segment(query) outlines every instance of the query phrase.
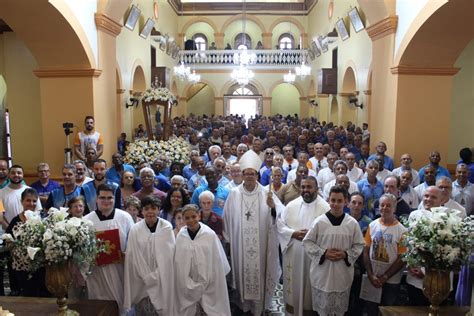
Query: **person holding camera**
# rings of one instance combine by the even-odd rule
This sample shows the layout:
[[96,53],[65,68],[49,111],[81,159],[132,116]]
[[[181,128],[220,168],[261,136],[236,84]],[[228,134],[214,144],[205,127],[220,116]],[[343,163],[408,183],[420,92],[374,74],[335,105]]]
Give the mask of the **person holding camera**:
[[86,161],[86,151],[88,147],[93,147],[97,152],[96,158],[99,158],[103,153],[103,140],[101,134],[94,129],[95,122],[94,117],[90,116],[86,116],[84,121],[85,125],[85,130],[77,134],[74,141],[74,152],[79,159]]

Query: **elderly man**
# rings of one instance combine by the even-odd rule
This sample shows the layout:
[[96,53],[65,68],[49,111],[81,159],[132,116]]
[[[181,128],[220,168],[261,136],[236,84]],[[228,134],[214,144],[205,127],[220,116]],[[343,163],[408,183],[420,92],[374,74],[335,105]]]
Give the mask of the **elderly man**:
[[359,193],[360,191],[364,196],[364,203],[365,215],[368,215],[373,218],[375,213],[374,206],[375,201],[379,199],[383,193],[384,189],[383,185],[376,177],[377,173],[379,169],[379,164],[376,160],[372,160],[367,163],[366,170],[367,178],[360,180],[357,184]]
[[275,217],[281,210],[281,205],[275,195],[265,191],[261,185],[257,182],[261,161],[256,153],[248,150],[239,161],[243,172],[244,182],[229,193],[224,209],[224,238],[230,244],[231,266],[231,276],[230,287],[236,290],[236,296],[232,299],[243,312],[250,312],[254,315],[261,315],[264,310],[270,308],[276,284],[279,277],[278,247]]
[[465,208],[467,215],[471,215],[474,208],[474,185],[468,181],[469,171],[468,166],[463,163],[459,163],[456,168],[456,181],[453,182],[452,199]]
[[[467,216],[465,208],[451,198],[452,188],[452,180],[449,178],[444,176],[439,178],[436,182],[436,186],[439,190],[441,194],[441,205],[449,209],[457,210],[459,213],[457,215],[463,219]],[[424,205],[424,199],[417,209],[426,209],[426,205]]]
[[392,174],[396,176],[401,177],[401,174],[405,171],[409,171],[412,175],[412,180],[411,185],[412,187],[416,187],[420,182],[419,176],[417,171],[411,167],[412,159],[410,155],[408,154],[403,154],[401,157],[400,161],[401,165],[400,167],[396,168],[392,171]]
[[419,202],[418,196],[414,189],[411,185],[412,181],[412,172],[407,170],[401,173],[400,178],[400,194],[401,196],[409,206],[412,210],[417,208],[417,206]]
[[445,168],[439,165],[439,164],[441,160],[440,154],[438,151],[434,151],[430,153],[429,158],[429,164],[424,166],[419,170],[419,174],[420,182],[426,181],[424,180],[425,174],[425,168],[429,166],[434,167],[436,180],[440,177],[444,176],[446,177],[450,177],[450,175],[449,171]]
[[224,186],[230,182],[230,180],[226,177],[224,175],[226,167],[226,162],[224,158],[223,157],[219,157],[215,159],[212,166],[215,167],[215,168],[217,172],[217,178],[219,185]]
[[351,152],[350,152],[345,155],[345,160],[347,164],[348,168],[347,174],[350,180],[354,182],[357,182],[363,178],[364,172],[362,169],[357,167],[355,163],[356,161],[356,155]]
[[163,206],[166,197],[166,193],[156,188],[154,185],[155,174],[153,169],[149,167],[145,167],[140,170],[139,176],[142,185],[141,189],[132,195],[136,197],[141,200],[146,196],[151,195],[159,198]]
[[50,166],[46,163],[40,163],[37,168],[38,176],[39,180],[31,184],[31,187],[37,191],[42,206],[44,207],[48,198],[49,194],[55,189],[60,187],[60,184],[55,181],[49,179],[50,175]]
[[[299,152],[297,156],[298,162],[298,166],[301,165],[308,167],[308,175],[311,176],[316,177],[317,175],[315,171],[308,166],[309,165],[309,157],[308,153],[302,151],[300,152]],[[296,169],[289,171],[287,177],[287,182],[293,181],[296,177]]]
[[301,181],[304,177],[308,176],[308,169],[305,165],[301,165],[297,167],[296,177],[294,181],[288,182],[278,191],[277,195],[282,204],[286,206],[290,202],[300,196],[300,187]]
[[283,273],[284,297],[286,312],[292,315],[303,315],[307,313],[312,313],[312,308],[311,285],[308,276],[310,272],[310,258],[305,254],[302,241],[315,219],[330,210],[330,206],[318,195],[318,188],[316,178],[309,176],[301,180],[301,196],[287,204],[284,210],[280,215],[277,222],[279,240],[283,256]]
[[327,167],[328,165],[327,159],[324,155],[324,151],[322,143],[319,142],[314,145],[314,156],[309,159],[311,163],[312,169],[318,174],[320,170]]
[[[285,183],[287,182],[287,172],[282,168],[284,159],[284,156],[281,154],[274,154],[273,159],[273,167],[279,167],[282,169],[283,175],[282,182]],[[271,174],[272,170],[270,169],[265,171],[261,177],[260,182],[263,186],[267,186],[271,181]]]
[[56,189],[51,192],[48,198],[44,207],[47,210],[52,207],[58,208],[62,207],[66,207],[68,201],[73,198],[81,195],[81,187],[76,184],[76,170],[75,165],[71,164],[65,164],[62,169],[63,181],[63,185]]
[[184,177],[180,175],[175,175],[170,179],[171,187],[171,188],[176,189],[182,189],[180,188],[187,189],[183,186],[186,184],[186,181]]
[[287,172],[291,171],[292,169],[296,169],[299,164],[297,159],[294,158],[294,149],[292,145],[287,145],[283,147],[284,162],[283,160],[283,163],[282,168]]
[[[400,179],[396,176],[391,175],[386,178],[384,182],[384,193],[389,193],[397,198],[397,202],[396,206],[395,215],[399,218],[403,216],[408,217],[412,210],[410,207],[400,195],[400,189],[401,183]],[[375,213],[376,217],[380,217],[380,212],[379,199],[374,204]]]
[[222,152],[220,146],[216,145],[213,145],[209,147],[208,154],[210,159],[207,163],[206,166],[212,166],[216,158],[220,157]]
[[213,211],[222,218],[223,214],[225,202],[229,194],[229,190],[222,185],[218,181],[218,171],[216,167],[211,166],[205,169],[206,184],[202,185],[195,189],[192,195],[191,203],[199,205],[199,195],[205,191],[209,191],[213,193],[215,198],[214,197]]
[[327,167],[320,170],[317,177],[319,187],[322,188],[329,182],[335,179],[335,175],[333,172],[333,168],[334,164],[337,159],[337,155],[335,152],[331,152],[327,155],[327,159],[328,165]]
[[86,173],[88,173],[88,169],[85,163],[81,160],[75,160],[73,163],[76,168],[76,179],[75,181],[76,185],[81,186],[89,182],[93,181],[93,178],[87,176]]
[[261,179],[266,170],[270,170],[273,165],[274,150],[272,148],[268,148],[264,150],[263,155],[264,153],[263,164],[259,171],[260,177]]
[[414,188],[414,189],[417,194],[419,200],[422,201],[424,193],[425,190],[430,186],[434,186],[436,183],[436,171],[434,167],[430,165],[429,165],[424,168],[424,181]]
[[134,174],[136,173],[134,167],[128,164],[124,164],[123,157],[120,153],[116,153],[112,155],[112,160],[113,166],[108,169],[106,173],[106,178],[110,181],[115,183],[119,185],[121,184],[121,177],[124,172],[130,172]]
[[[346,162],[342,161],[343,160],[339,160],[334,163],[333,168],[333,172],[336,177],[339,175],[347,175],[348,166],[347,166]],[[327,201],[329,197],[329,193],[331,188],[335,185],[336,181],[336,179],[334,179],[327,183],[324,187],[322,194],[323,198]],[[350,181],[349,183],[349,187],[345,189],[347,189],[349,194],[353,194],[352,193],[357,191],[358,190],[357,183]]]
[[229,191],[240,185],[242,182],[243,181],[241,168],[239,163],[233,163],[230,169],[230,173],[232,180],[227,184],[225,186]]
[[393,159],[387,155],[385,155],[387,148],[386,144],[381,141],[377,144],[376,149],[376,154],[371,155],[368,159],[370,162],[370,160],[374,160],[378,157],[376,156],[381,156],[383,164],[382,163],[383,168],[382,169],[384,168],[390,171],[394,169],[394,166]]

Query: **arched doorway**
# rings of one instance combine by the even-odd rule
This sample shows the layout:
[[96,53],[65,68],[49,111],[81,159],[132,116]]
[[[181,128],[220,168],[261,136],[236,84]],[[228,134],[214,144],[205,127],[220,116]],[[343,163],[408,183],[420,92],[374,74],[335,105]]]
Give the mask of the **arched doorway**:
[[294,85],[286,83],[280,83],[272,90],[271,95],[272,99],[271,110],[271,115],[275,115],[280,114],[284,116],[289,115],[293,116],[295,114],[300,115],[300,100],[301,94],[297,87]]
[[339,115],[338,102],[336,97],[334,95],[332,98],[330,109],[330,116],[329,121],[334,123],[334,125],[339,125]]
[[[146,90],[146,83],[144,71],[142,67],[139,64],[135,69],[133,74],[133,78],[131,96],[134,94],[139,94]],[[142,106],[140,103],[138,106],[134,106],[132,110],[132,124],[131,128],[133,134],[134,133],[139,124],[145,124],[144,116]]]
[[258,90],[254,85],[250,84],[244,86],[236,85],[231,86],[224,97],[224,114],[227,115],[231,115],[231,114],[243,116],[247,119],[251,117],[262,114],[263,103],[263,99]]
[[348,67],[345,72],[342,83],[342,89],[343,93],[341,97],[341,105],[342,109],[341,118],[341,123],[345,125],[349,121],[356,122],[358,109],[353,104],[349,103],[349,96],[355,96],[356,86],[356,78],[355,73],[352,67]]

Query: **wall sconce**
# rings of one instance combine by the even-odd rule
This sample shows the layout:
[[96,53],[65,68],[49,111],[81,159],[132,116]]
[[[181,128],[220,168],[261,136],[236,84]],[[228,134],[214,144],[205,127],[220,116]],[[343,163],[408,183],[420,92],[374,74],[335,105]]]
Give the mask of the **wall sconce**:
[[318,107],[319,105],[316,99],[311,99],[313,100],[309,100],[310,107],[311,106]]
[[363,109],[363,103],[359,104],[357,104],[358,100],[359,99],[355,96],[349,96],[349,103],[354,105],[357,108]]

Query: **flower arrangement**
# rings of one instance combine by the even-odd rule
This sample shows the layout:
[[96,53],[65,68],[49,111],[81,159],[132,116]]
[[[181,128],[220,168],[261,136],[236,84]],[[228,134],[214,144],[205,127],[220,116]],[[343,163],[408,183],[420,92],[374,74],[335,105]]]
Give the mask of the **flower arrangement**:
[[408,224],[408,232],[404,242],[407,247],[407,252],[404,254],[403,259],[409,267],[424,267],[432,269],[449,271],[458,268],[462,265],[467,263],[474,246],[474,216],[467,217],[463,221],[457,214],[458,211],[448,209],[444,207],[431,208],[432,216],[426,216],[419,219]]
[[16,226],[13,231],[13,236],[10,234],[5,234],[1,237],[11,251],[13,259],[13,265],[15,269],[32,273],[38,269],[45,266],[67,262],[71,258],[79,266],[94,265],[97,254],[101,251],[101,247],[97,240],[90,221],[78,218],[68,218],[68,214],[67,209],[59,209],[51,208],[48,217],[42,219],[38,213],[30,211],[25,211],[26,222]]
[[129,144],[126,151],[124,161],[134,166],[136,166],[143,161],[150,162],[154,161],[160,155],[164,155],[173,162],[180,162],[184,164],[188,164],[190,160],[189,153],[190,155],[190,145],[184,138],[174,138],[166,141],[144,140],[137,140],[134,142]]
[[164,87],[154,87],[147,89],[142,95],[142,99],[144,102],[159,101],[169,102],[175,105],[177,104],[177,100],[176,98],[168,88]]

